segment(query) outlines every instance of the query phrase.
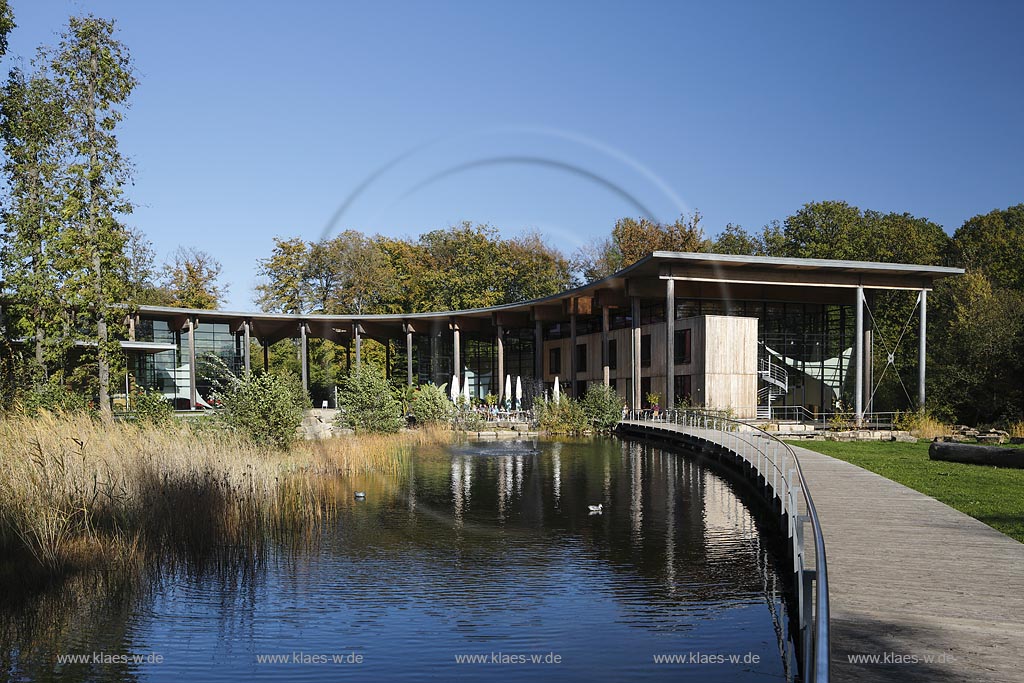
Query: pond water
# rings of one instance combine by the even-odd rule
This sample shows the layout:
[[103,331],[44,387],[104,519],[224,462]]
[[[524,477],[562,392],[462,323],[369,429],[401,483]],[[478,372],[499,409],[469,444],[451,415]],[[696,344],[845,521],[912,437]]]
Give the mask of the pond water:
[[[0,676],[38,680],[322,681],[355,678],[378,681],[519,680],[791,680],[785,591],[772,534],[728,479],[694,457],[607,438],[593,441],[472,442],[418,450],[403,476],[339,481],[339,508],[311,549],[274,554],[257,571],[166,571],[147,588],[104,589],[90,598],[69,594],[55,599],[56,609],[75,613],[47,649],[11,671],[12,653],[6,651]],[[89,655],[90,663],[60,664],[57,654]],[[355,500],[354,490],[366,491],[366,500]],[[592,515],[587,506],[599,504],[603,512]]]

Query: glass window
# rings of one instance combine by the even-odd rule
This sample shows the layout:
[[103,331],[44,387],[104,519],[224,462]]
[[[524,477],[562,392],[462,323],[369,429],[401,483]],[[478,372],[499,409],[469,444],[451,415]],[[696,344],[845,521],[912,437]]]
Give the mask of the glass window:
[[617,369],[617,339],[609,339],[608,344],[608,358],[607,360],[609,369]]
[[576,353],[576,372],[585,372],[587,369],[587,344],[577,344],[575,349]]
[[678,364],[691,362],[691,329],[675,330],[674,349],[674,362]]
[[685,405],[690,403],[692,395],[691,375],[675,375],[674,380],[674,396],[677,405]]
[[549,352],[549,372],[553,374],[559,374],[561,371],[561,347],[552,347]]
[[640,351],[641,363],[641,367],[651,367],[651,358],[652,354],[651,347],[651,334],[641,335],[641,347]]

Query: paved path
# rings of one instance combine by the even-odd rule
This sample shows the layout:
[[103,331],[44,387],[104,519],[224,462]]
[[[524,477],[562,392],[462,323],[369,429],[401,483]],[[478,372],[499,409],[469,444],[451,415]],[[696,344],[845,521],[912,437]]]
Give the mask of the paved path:
[[[932,498],[854,465],[794,446],[820,518],[826,545],[832,619],[832,680],[842,683],[857,681],[991,681],[1021,683],[1024,679],[1024,545]],[[848,658],[853,655],[874,655],[891,660],[872,664],[853,664]],[[896,663],[896,657],[917,657],[917,662]],[[709,440],[714,434],[700,429],[698,435]]]

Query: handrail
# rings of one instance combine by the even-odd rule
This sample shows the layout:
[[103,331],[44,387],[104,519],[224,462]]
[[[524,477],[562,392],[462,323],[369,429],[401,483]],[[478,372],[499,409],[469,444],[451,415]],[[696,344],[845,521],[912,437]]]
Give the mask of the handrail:
[[[765,486],[772,485],[772,494],[780,498],[783,514],[788,514],[789,530],[793,537],[794,546],[794,564],[803,660],[802,672],[803,680],[812,683],[828,683],[830,672],[830,623],[827,565],[824,539],[819,518],[798,458],[791,445],[752,424],[701,409],[676,409],[666,411],[663,421],[722,433],[720,445],[747,461],[764,478]],[[803,524],[806,520],[810,524],[814,541],[815,565],[813,571],[804,567],[804,543]],[[793,488],[799,488],[806,512],[806,518],[800,517]],[[767,443],[762,447],[753,440],[739,437],[741,431],[750,431]],[[740,441],[754,448],[758,457],[751,459],[737,446]],[[807,600],[811,581],[814,585],[812,603]],[[785,487],[785,493],[779,493],[778,476]],[[785,467],[790,457],[794,466],[787,472]],[[778,456],[781,448],[783,457],[780,469]],[[767,474],[769,464],[772,478],[770,483]],[[737,450],[729,448],[730,439]],[[630,411],[630,418],[640,411]]]

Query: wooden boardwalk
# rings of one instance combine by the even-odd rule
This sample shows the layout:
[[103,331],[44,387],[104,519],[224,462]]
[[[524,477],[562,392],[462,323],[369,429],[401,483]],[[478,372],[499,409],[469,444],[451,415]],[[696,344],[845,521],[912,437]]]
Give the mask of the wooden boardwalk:
[[[1024,546],[994,529],[927,496],[851,464],[794,446],[822,524],[828,562],[832,639],[832,680],[842,683],[858,681],[925,681],[932,682],[991,681],[1019,683],[1024,681]],[[685,430],[711,440],[715,433],[659,423],[659,428]],[[859,656],[878,657],[878,663],[850,661]]]

